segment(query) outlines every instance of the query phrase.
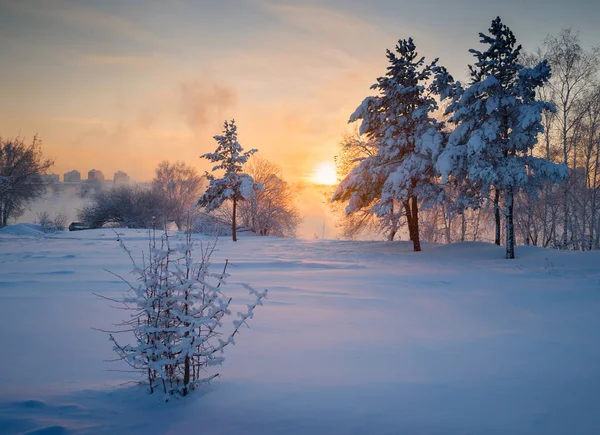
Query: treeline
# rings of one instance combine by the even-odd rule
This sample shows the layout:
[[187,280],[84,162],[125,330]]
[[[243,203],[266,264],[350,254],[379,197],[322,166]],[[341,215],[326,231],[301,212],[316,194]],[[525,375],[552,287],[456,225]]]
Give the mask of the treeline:
[[108,224],[138,228],[163,228],[170,223],[175,223],[178,229],[204,233],[231,234],[235,242],[238,228],[264,236],[294,237],[301,220],[299,212],[294,202],[294,191],[284,179],[278,166],[262,158],[253,155],[255,150],[244,153],[237,139],[237,127],[232,119],[231,123],[225,122],[224,135],[214,136],[219,144],[216,151],[201,156],[219,164],[202,176],[191,166],[183,162],[162,162],[156,168],[155,177],[149,186],[133,185],[120,186],[98,193],[91,202],[78,212],[79,220],[90,228],[99,228]]
[[514,243],[569,249],[600,249],[600,86],[598,79],[600,52],[598,48],[587,50],[582,47],[577,33],[566,29],[557,36],[549,36],[535,53],[524,53],[511,30],[497,18],[486,33],[479,34],[483,50],[470,49],[475,58],[466,83],[457,82],[437,60],[428,63],[418,55],[413,39],[400,40],[394,51],[388,50],[389,71],[372,86],[379,94],[366,98],[350,118],[351,122],[360,121],[359,132],[344,137],[336,161],[340,184],[333,196],[333,209],[339,212],[341,226],[346,237],[355,237],[364,232],[378,232],[392,241],[405,226],[416,250],[420,250],[420,240],[441,242],[489,240],[507,245],[507,258],[514,258]]
[[[202,175],[192,166],[180,161],[174,162],[163,161],[157,165],[152,183],[117,185],[111,189],[100,191],[92,197],[90,202],[77,211],[77,217],[83,226],[92,229],[109,225],[133,228],[164,228],[173,224],[180,230],[188,230],[213,234],[235,234],[238,228],[265,236],[294,237],[298,226],[302,220],[295,204],[295,192],[284,179],[280,167],[258,156],[235,163],[241,157],[231,150],[239,146],[236,127],[234,121],[224,125],[234,133],[214,137],[224,139],[226,152],[222,155],[224,176],[219,178],[212,172]],[[7,225],[10,219],[18,219],[33,201],[43,196],[46,190],[43,176],[54,163],[43,156],[40,140],[36,136],[28,146],[22,138],[0,139],[0,228]],[[48,229],[61,230],[67,225],[65,215],[61,213],[52,218],[48,212],[42,211],[37,217],[40,224]],[[210,203],[202,200],[216,193],[220,195]],[[240,180],[248,181],[245,186],[239,185]]]

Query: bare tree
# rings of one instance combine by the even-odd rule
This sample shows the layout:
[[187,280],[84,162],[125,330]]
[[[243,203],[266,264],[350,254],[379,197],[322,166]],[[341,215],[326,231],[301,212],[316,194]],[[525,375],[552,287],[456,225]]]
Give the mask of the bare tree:
[[244,225],[252,228],[259,235],[273,235],[281,237],[295,237],[297,227],[302,221],[299,211],[294,202],[294,192],[288,183],[284,181],[280,167],[265,159],[254,156],[246,166],[246,173],[253,178],[255,183],[262,185],[262,190],[256,190],[254,198],[239,203],[240,216]]
[[582,117],[577,129],[578,151],[577,158],[580,162],[574,173],[578,178],[575,184],[576,191],[571,196],[578,213],[574,213],[575,227],[578,232],[579,246],[582,250],[589,249],[598,249],[598,236],[597,226],[599,210],[598,198],[600,190],[599,170],[600,148],[600,84],[597,83],[586,95],[582,101]]
[[[596,47],[586,52],[581,45],[578,32],[571,29],[563,29],[557,36],[547,36],[544,42],[545,51],[544,56],[551,64],[553,76],[550,85],[555,104],[558,110],[556,121],[560,134],[562,149],[562,163],[571,167],[574,172],[577,164],[576,151],[577,142],[575,132],[584,112],[580,111],[580,102],[593,85],[594,80],[600,68],[600,48]],[[563,222],[561,246],[565,248],[569,246],[569,232],[573,232],[570,220],[569,200],[571,188],[576,177],[570,176],[564,184],[563,203]],[[568,157],[572,151],[572,159]]]
[[[379,200],[385,179],[377,177],[371,177],[364,180],[364,195],[355,196],[353,204],[350,208],[348,201],[330,201],[330,207],[338,219],[338,224],[342,229],[344,237],[352,239],[363,233],[376,233],[384,235],[388,241],[394,240],[404,217],[404,209],[399,201],[392,201],[389,212],[379,217],[373,210]],[[338,154],[335,158],[336,171],[338,180],[343,180],[367,158],[375,158],[378,148],[376,140],[367,138],[356,132],[349,134],[344,134],[340,143],[340,149]],[[333,196],[334,192],[330,192],[329,197]]]
[[[525,225],[519,217],[519,223],[524,243],[537,245],[539,243],[545,247],[557,245],[557,229],[559,214],[556,206],[557,198],[554,185],[550,182],[543,182],[543,188],[537,193],[538,199],[534,201],[529,193],[523,192],[519,195],[517,207],[530,218],[528,222],[529,226]],[[543,151],[537,147],[533,150],[539,155],[543,155],[548,160],[556,162],[562,161],[560,147],[554,146],[553,139],[554,133],[558,128],[558,111],[544,110],[542,114],[542,123],[544,130],[540,142],[543,142],[544,147]],[[549,83],[537,89],[537,95],[541,100],[551,102],[556,108],[556,89]],[[534,54],[525,54],[520,58],[525,66],[531,68],[546,58],[544,51],[538,47]]]
[[167,208],[165,212],[167,219],[175,222],[179,230],[183,229],[184,224],[186,220],[187,213],[194,205],[203,188],[203,178],[200,176],[195,168],[181,161],[171,163],[167,161],[163,161],[156,167],[156,175],[152,183],[152,190],[159,193],[165,198]]
[[23,213],[28,203],[41,196],[45,191],[45,187],[41,178],[53,164],[52,160],[43,158],[41,147],[41,141],[35,136],[30,145],[26,145],[22,138],[6,139],[0,138],[0,227],[6,226],[9,218],[16,218]]

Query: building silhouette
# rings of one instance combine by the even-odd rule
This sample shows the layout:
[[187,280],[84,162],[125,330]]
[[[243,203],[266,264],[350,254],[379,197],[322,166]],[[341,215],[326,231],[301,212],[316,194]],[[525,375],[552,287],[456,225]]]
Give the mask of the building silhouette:
[[119,170],[120,171],[115,172],[114,177],[114,184],[116,185],[120,185],[127,184],[130,182],[130,178],[126,173]]
[[86,180],[90,183],[103,183],[105,179],[104,176],[103,172],[98,170],[93,169],[88,172],[88,180]]
[[63,181],[66,182],[72,182],[70,183],[77,182],[81,182],[81,176],[80,172],[76,170],[71,171],[63,174]]

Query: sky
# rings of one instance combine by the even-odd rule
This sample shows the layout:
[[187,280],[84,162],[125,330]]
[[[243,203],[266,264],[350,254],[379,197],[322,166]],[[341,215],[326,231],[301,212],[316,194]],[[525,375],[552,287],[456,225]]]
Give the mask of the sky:
[[[534,50],[546,36],[570,27],[579,31],[584,46],[600,45],[600,1],[467,0],[373,1],[354,0],[294,1],[244,0],[205,1],[163,0],[128,1],[98,0],[0,1],[0,137],[40,135],[45,155],[56,160],[52,172],[61,174],[75,168],[84,174],[92,168],[102,170],[109,179],[116,170],[123,170],[140,182],[152,179],[157,162],[182,160],[203,172],[210,166],[198,156],[215,149],[214,135],[220,133],[224,119],[236,118],[240,142],[245,149],[257,148],[261,156],[281,165],[285,179],[293,183],[306,181],[316,166],[335,157],[342,134],[354,128],[346,122],[386,67],[385,50],[393,47],[398,39],[413,37],[421,54],[430,60],[437,56],[457,79],[464,79],[466,67],[473,57],[467,51],[479,45],[478,33],[487,30],[492,19],[500,15],[526,50]],[[322,195],[315,193],[309,202],[323,204]]]

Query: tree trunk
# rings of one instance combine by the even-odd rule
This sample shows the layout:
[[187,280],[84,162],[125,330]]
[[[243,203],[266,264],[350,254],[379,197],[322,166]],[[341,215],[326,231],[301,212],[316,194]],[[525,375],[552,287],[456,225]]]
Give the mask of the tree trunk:
[[544,117],[545,123],[544,130],[544,134],[546,150],[546,159],[551,162],[551,154],[550,147],[551,143],[550,136],[550,128],[552,124],[551,118],[552,116],[549,111],[544,111]]
[[450,244],[451,242],[451,234],[450,221],[450,217],[447,212],[447,209],[444,203],[442,202],[440,206],[442,214],[443,224],[444,222],[444,233],[446,244]]
[[474,232],[473,237],[473,241],[476,242],[478,241],[478,236],[480,223],[481,217],[481,209],[478,209],[477,214],[477,219],[476,217]]
[[600,158],[600,140],[599,138],[596,150],[593,178],[591,182],[591,189],[592,197],[591,204],[590,209],[591,207],[590,231],[590,250],[595,248],[598,249],[598,247],[594,246],[595,242],[594,232],[596,231],[596,223],[597,209],[596,205],[599,188],[598,177],[598,173]]
[[390,212],[390,230],[388,234],[388,241],[393,241],[397,233],[398,227],[398,222],[395,218],[394,213],[393,203],[392,208]]
[[405,210],[405,211],[409,232],[409,240],[413,241],[414,240],[413,227],[412,222],[413,216],[412,214],[409,200],[403,201],[403,203]]
[[387,240],[389,241],[393,241],[397,233],[398,227],[398,221],[395,217],[394,212],[394,205],[392,201],[392,204],[390,212],[390,233],[389,231]]
[[413,243],[413,251],[417,252],[421,251],[419,234],[418,217],[418,205],[416,196],[411,196],[408,201],[405,202],[405,207],[407,212],[407,216],[410,236]]
[[233,201],[233,205],[232,224],[232,239],[235,243],[237,241],[236,224],[237,201],[234,197]]
[[548,211],[551,192],[551,184],[547,180],[544,184],[544,193],[543,202],[544,200],[542,215],[542,242],[545,242],[548,236],[549,231],[549,209]]
[[414,251],[417,252],[421,251],[420,240],[419,229],[418,206],[418,201],[416,196],[412,196],[413,208],[413,219],[415,239],[413,242],[414,242]]
[[407,200],[402,203],[404,207],[409,231],[409,240],[413,241],[412,227],[412,223],[411,225],[412,219],[412,214],[410,209],[410,205],[408,200]]
[[[563,203],[563,223],[562,244],[561,248],[566,249],[568,241],[568,226],[569,204],[568,204],[570,185],[570,178],[569,175],[564,182]],[[568,112],[564,111],[563,118],[563,129],[562,133],[563,145],[563,163],[568,167],[567,131],[567,113]]]
[[190,380],[190,357],[186,355],[184,363],[184,378],[183,382],[184,384],[184,388],[182,394],[183,396],[187,396],[188,392],[188,387]]
[[494,205],[495,227],[495,244],[500,246],[501,230],[501,222],[500,217],[499,200],[500,194],[499,190],[495,187],[494,201]]
[[396,231],[395,229],[391,229],[389,233],[387,239],[389,241],[393,241],[395,237],[396,233]]
[[515,241],[514,231],[513,214],[513,206],[514,198],[512,186],[506,189],[506,205],[507,209],[506,216],[506,259],[515,259],[515,247],[514,249]]

